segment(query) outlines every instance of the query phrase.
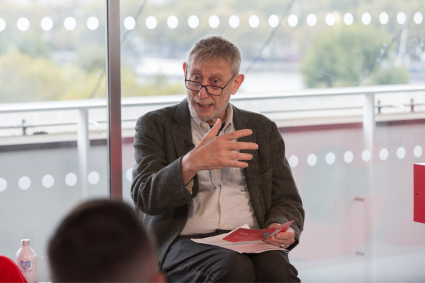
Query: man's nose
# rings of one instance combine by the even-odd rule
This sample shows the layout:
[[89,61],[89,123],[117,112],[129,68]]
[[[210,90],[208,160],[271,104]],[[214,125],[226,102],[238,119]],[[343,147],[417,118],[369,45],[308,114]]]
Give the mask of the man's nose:
[[209,94],[207,93],[206,88],[207,87],[202,87],[200,91],[198,93],[199,98],[203,99],[207,98]]

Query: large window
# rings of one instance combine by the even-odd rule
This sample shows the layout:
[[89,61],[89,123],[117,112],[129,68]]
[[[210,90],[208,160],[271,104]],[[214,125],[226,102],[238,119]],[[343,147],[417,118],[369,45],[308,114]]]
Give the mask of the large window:
[[80,201],[87,198],[108,197],[106,137],[106,102],[105,98],[106,90],[103,72],[105,68],[105,1],[12,1],[0,1],[0,223],[0,253],[13,259],[20,246],[20,239],[29,238],[36,253],[41,254],[45,253],[48,238],[63,216]]
[[[413,196],[412,163],[424,161],[425,137],[425,50],[423,46],[425,7],[418,1],[251,1],[133,1],[121,1],[122,60],[123,166],[127,173],[123,182],[125,199],[129,199],[131,169],[134,164],[132,140],[136,118],[151,110],[177,103],[185,97],[182,65],[192,44],[207,34],[223,35],[239,46],[243,55],[241,72],[246,78],[240,90],[231,100],[237,107],[262,113],[277,123],[286,144],[286,154],[302,197],[306,211],[306,222],[300,245],[290,253],[290,259],[299,270],[301,280],[314,282],[381,281],[399,280],[412,282],[425,279],[425,274],[416,262],[425,260],[425,226],[413,222]],[[410,231],[399,239],[395,230]],[[391,266],[404,266],[394,270]]]

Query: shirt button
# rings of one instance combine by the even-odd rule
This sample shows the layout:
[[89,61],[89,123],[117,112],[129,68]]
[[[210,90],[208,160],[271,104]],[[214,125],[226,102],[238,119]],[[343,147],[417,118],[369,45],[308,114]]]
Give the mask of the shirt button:
[[205,128],[206,126],[206,124],[201,125]]
[[225,225],[225,223],[222,223],[223,228]]
[[214,172],[217,173],[217,171],[218,170],[214,169]]
[[223,196],[222,201],[224,201],[224,197]]

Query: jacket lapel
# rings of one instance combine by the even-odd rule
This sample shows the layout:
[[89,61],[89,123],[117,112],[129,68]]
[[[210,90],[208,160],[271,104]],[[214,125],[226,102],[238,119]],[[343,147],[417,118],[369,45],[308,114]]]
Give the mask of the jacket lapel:
[[[258,181],[256,177],[258,174],[257,151],[249,150],[241,150],[241,153],[248,153],[253,155],[253,160],[244,161],[248,163],[248,167],[244,169],[247,181],[248,188],[257,186],[257,181]],[[246,115],[232,104],[233,108],[233,118],[235,130],[249,129],[248,125],[248,116]],[[252,135],[240,138],[238,141],[243,142],[249,142],[256,143],[256,133],[254,130]]]
[[190,114],[188,106],[188,102],[185,98],[178,106],[173,118],[174,120],[171,126],[171,131],[173,140],[178,156],[182,156],[187,154],[190,150],[194,149],[192,140]]
[[[257,155],[257,151],[249,150],[241,150],[240,153],[248,153],[253,155],[253,159],[244,162],[248,162],[248,167],[244,169],[245,175],[251,203],[259,225],[261,229],[264,222],[264,211],[259,211],[259,208],[263,208],[262,198],[261,191],[259,187],[259,171]],[[250,129],[248,123],[249,117],[233,105],[233,118],[235,130]],[[238,141],[243,142],[251,142],[256,143],[256,133],[253,129],[253,134],[249,136],[238,139]]]

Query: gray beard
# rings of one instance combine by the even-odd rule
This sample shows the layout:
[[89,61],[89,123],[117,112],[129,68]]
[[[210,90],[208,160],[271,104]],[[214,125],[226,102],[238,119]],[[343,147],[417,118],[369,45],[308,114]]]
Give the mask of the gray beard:
[[[226,110],[229,104],[229,101],[227,104],[223,105],[222,109],[221,109],[217,112],[213,113],[211,117],[203,118],[198,117],[196,113],[196,111],[193,107],[190,101],[188,100],[190,114],[191,116],[200,120],[204,122],[210,121],[215,118],[219,118]],[[222,123],[224,122],[226,121],[222,121]]]

